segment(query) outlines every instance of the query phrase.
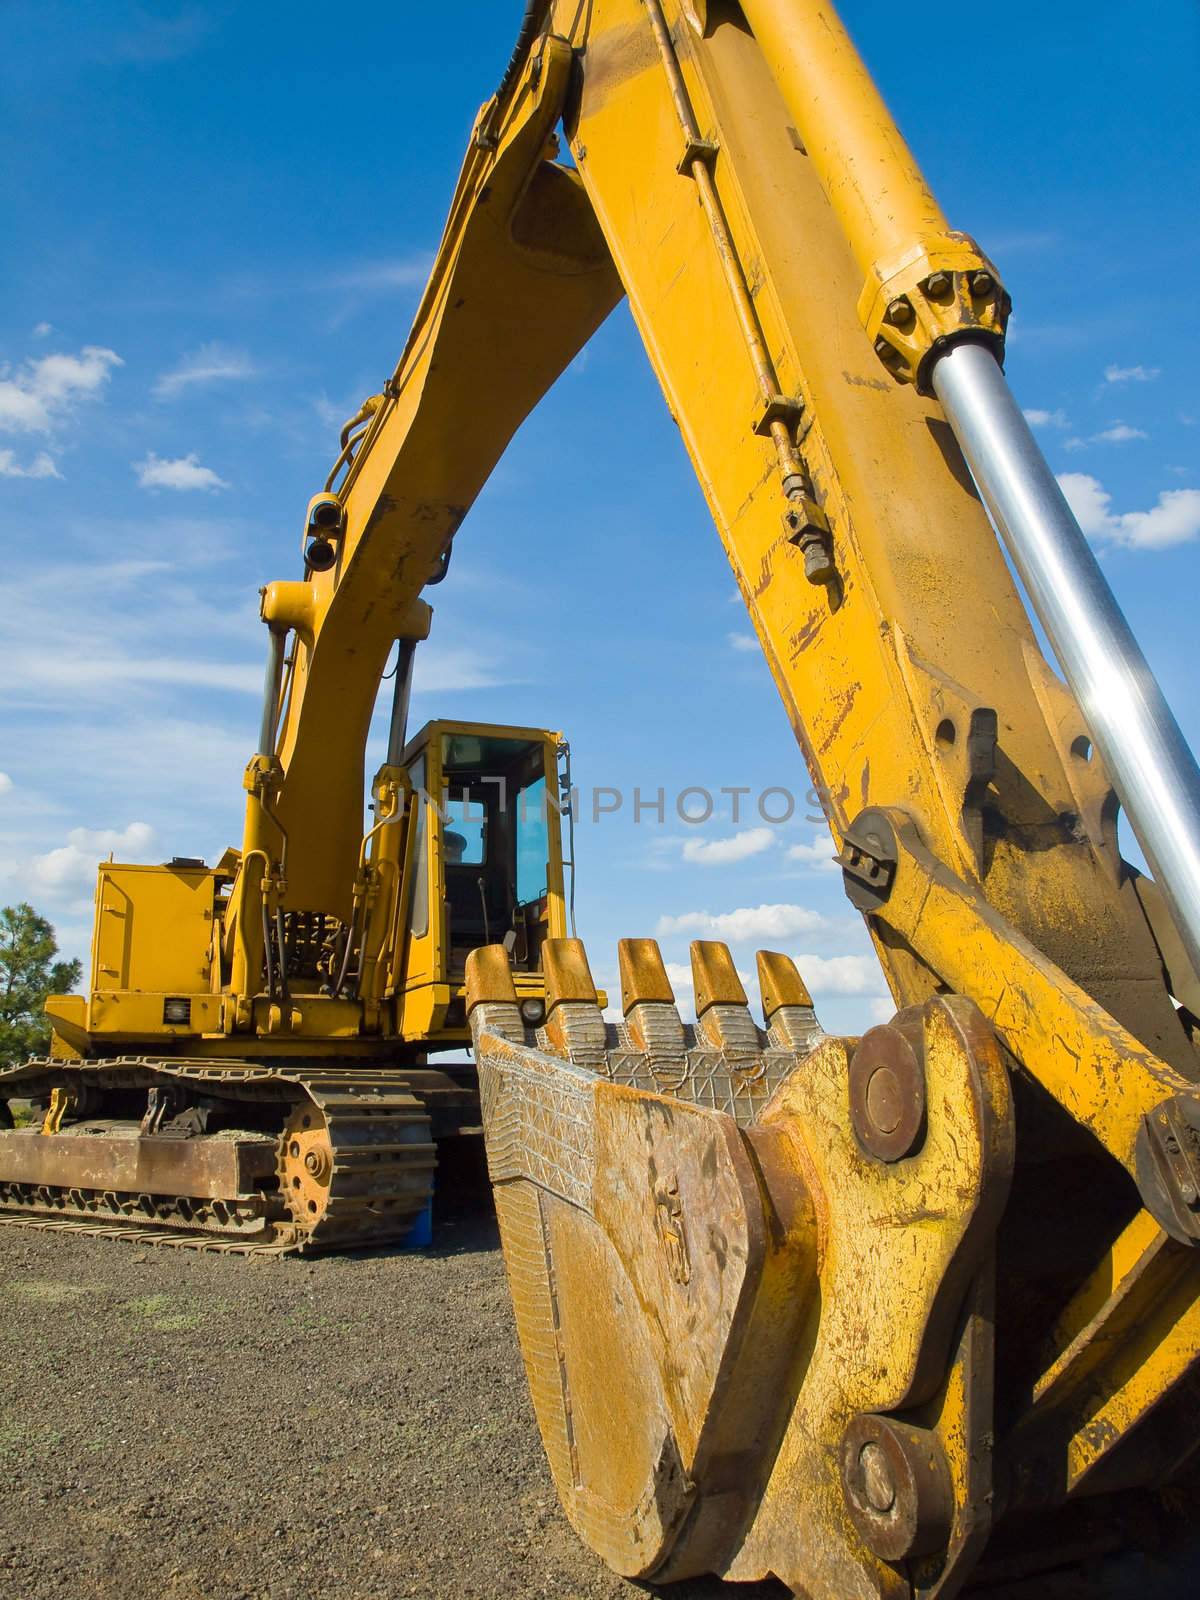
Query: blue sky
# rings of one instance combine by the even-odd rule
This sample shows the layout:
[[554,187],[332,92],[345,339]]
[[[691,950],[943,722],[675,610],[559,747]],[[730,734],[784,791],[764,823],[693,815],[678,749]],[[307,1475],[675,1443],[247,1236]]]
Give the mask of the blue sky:
[[[0,492],[8,534],[7,597],[0,624],[0,899],[29,898],[54,919],[69,953],[85,953],[95,859],[216,853],[240,837],[241,773],[257,727],[263,644],[256,589],[295,572],[300,520],[336,452],[337,427],[393,368],[437,239],[474,113],[503,70],[520,15],[519,1],[416,7],[361,0],[351,12],[312,0],[279,7],[7,0],[0,80],[10,157],[0,178],[8,244],[0,271]],[[927,27],[898,50],[894,6],[847,0],[842,10],[954,224],[975,233],[996,259],[1017,302],[1008,372],[1191,739],[1200,740],[1193,645],[1200,562],[1196,297],[1200,12],[1186,1],[1009,3],[977,26]],[[526,426],[466,524],[420,665],[415,713],[526,722],[568,731],[579,784],[676,793],[687,785],[808,788],[802,765],[677,437],[622,308]],[[623,813],[580,826],[579,920],[598,976],[612,982],[617,937],[659,932],[670,962],[685,964],[689,937],[728,936],[744,970],[760,944],[798,956],[830,1030],[854,1030],[888,1011],[883,983],[815,825],[730,817],[729,802],[704,828]]]

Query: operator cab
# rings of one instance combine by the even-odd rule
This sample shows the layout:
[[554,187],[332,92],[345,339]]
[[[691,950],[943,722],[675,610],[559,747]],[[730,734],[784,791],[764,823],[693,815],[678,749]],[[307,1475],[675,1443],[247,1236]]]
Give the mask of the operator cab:
[[413,789],[415,822],[408,885],[408,944],[404,983],[404,1034],[464,1029],[463,988],[467,955],[478,946],[501,943],[508,948],[519,996],[544,994],[540,976],[541,950],[546,938],[567,936],[558,767],[567,750],[558,735],[543,730],[440,721],[428,723],[405,749],[403,760]]

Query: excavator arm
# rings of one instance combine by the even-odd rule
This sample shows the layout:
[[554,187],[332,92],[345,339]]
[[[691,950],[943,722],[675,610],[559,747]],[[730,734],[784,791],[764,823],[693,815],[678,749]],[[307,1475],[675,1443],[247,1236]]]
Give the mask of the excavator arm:
[[[564,40],[541,49],[537,71],[480,113],[430,280],[400,362],[381,394],[371,397],[343,433],[343,448],[324,492],[313,498],[306,521],[304,578],[270,584],[263,592],[262,615],[273,636],[260,749],[246,772],[248,799],[241,867],[226,925],[228,984],[240,1027],[249,1027],[263,964],[262,909],[319,913],[341,922],[366,947],[386,939],[380,929],[364,926],[370,874],[362,872],[363,758],[371,715],[389,654],[399,638],[403,663],[387,766],[375,781],[379,814],[404,814],[400,757],[414,644],[428,634],[430,613],[420,591],[444,576],[458,527],[516,429],[620,298],[620,284],[577,174],[552,159],[575,58]],[[293,641],[285,675],[283,639]]]
[[[740,978],[723,946],[693,947],[697,1023],[683,1024],[654,944],[623,942],[621,1021],[604,1020],[582,946],[553,940],[544,953],[549,1018],[536,1029],[522,1018],[502,949],[479,950],[468,963],[468,991],[493,1181],[531,1391],[560,1495],[579,1532],[619,1571],[660,1582],[710,1570],[739,1580],[773,1574],[813,1600],[952,1595],[977,1571],[1036,1572],[1119,1539],[1193,1453],[1185,1418],[1200,1352],[1200,1110],[1189,998],[1196,994],[1188,863],[1131,780],[1121,788],[1160,883],[1142,879],[1120,858],[1113,772],[1127,773],[1129,741],[1088,678],[1091,660],[1044,590],[1045,562],[1005,474],[1023,449],[999,370],[1009,301],[994,263],[947,224],[830,7],[801,0],[562,0],[532,6],[503,92],[483,110],[423,318],[479,225],[480,325],[507,313],[515,230],[491,224],[524,191],[509,131],[536,99],[545,119],[527,144],[542,228],[586,197],[616,274],[595,267],[605,290],[552,341],[550,296],[521,312],[538,354],[507,380],[513,407],[487,436],[489,457],[611,301],[619,281],[692,460],[839,850],[849,899],[864,914],[899,1011],[860,1041],[824,1037],[802,978],[782,956],[759,956],[764,1027],[751,1022]],[[1158,747],[1161,806],[1186,828],[1196,770],[1104,590],[1087,621],[1109,652],[1120,713],[1124,667]],[[375,416],[348,497],[409,507],[416,498],[383,429],[412,427],[416,392]],[[1039,458],[1021,468],[1053,534],[1062,587],[1093,582]],[[482,455],[438,495],[422,562],[429,573],[486,470]],[[1025,581],[1079,699],[1044,659],[988,511]],[[454,418],[470,410],[481,362],[474,347],[442,378]],[[572,165],[545,167],[545,140],[560,117]],[[433,410],[440,452],[452,451],[457,429]]]

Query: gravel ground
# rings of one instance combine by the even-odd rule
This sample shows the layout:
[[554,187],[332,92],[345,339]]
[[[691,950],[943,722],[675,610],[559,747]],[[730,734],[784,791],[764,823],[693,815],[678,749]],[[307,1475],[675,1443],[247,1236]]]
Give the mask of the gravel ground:
[[[432,1251],[303,1261],[247,1260],[7,1228],[0,1230],[0,1592],[8,1600],[389,1600],[399,1597],[550,1597],[554,1600],[632,1599],[646,1591],[613,1576],[576,1540],[557,1506],[526,1394],[494,1223],[483,1209],[440,1222]],[[699,1583],[674,1588],[671,1600],[780,1600],[782,1588]],[[1196,1593],[1189,1586],[1156,1589],[1141,1582],[1138,1595]],[[1079,1595],[1127,1593],[1086,1583]]]
[[[9,1600],[387,1600],[397,1597],[634,1597],[645,1591],[614,1576],[577,1541],[558,1508],[527,1397],[493,1219],[481,1212],[440,1223],[433,1251],[299,1261],[239,1259],[9,1228],[0,1231],[0,1595]],[[783,1590],[689,1584],[679,1596],[774,1600]]]

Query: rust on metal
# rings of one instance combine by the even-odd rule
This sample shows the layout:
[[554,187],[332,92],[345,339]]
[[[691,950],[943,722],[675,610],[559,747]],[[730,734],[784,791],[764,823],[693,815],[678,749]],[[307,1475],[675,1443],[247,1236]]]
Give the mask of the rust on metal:
[[565,1003],[596,1004],[597,993],[582,942],[577,939],[546,939],[543,948],[543,968],[546,986],[547,1011],[551,1014],[558,1005]]
[[211,1198],[236,1197],[251,1193],[262,1179],[274,1173],[275,1141],[269,1138],[175,1140],[99,1133],[30,1134],[22,1130],[0,1134],[0,1167],[7,1183]]
[[896,1562],[933,1553],[947,1544],[954,1509],[948,1469],[942,1446],[933,1432],[879,1416],[859,1415],[849,1424],[843,1437],[840,1452],[843,1489],[849,1514],[868,1548],[885,1561]]
[[702,1016],[712,1005],[729,1005],[746,1007],[747,995],[728,947],[719,942],[697,941],[691,945],[691,959],[697,1017]]
[[622,939],[618,944],[618,959],[623,1013],[627,1016],[634,1006],[642,1004],[674,1004],[675,997],[658,944],[654,939]]
[[878,1160],[894,1163],[911,1154],[920,1138],[925,1118],[925,1079],[920,1026],[904,1025],[905,1013],[894,1022],[873,1028],[866,1034],[852,1056],[849,1073],[849,1102],[851,1126],[862,1148]]
[[776,952],[759,951],[757,957],[757,972],[764,1014],[768,1022],[782,1006],[813,1008],[813,999],[797,967],[790,957]]

